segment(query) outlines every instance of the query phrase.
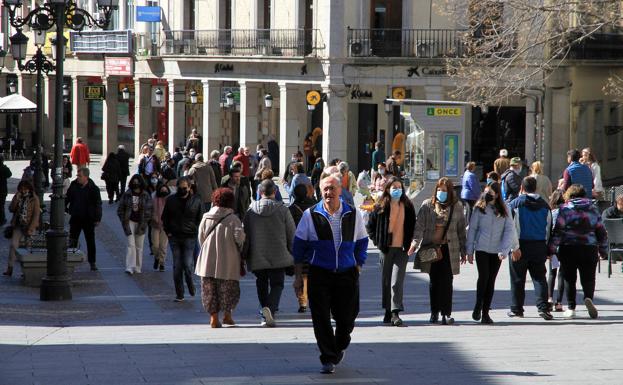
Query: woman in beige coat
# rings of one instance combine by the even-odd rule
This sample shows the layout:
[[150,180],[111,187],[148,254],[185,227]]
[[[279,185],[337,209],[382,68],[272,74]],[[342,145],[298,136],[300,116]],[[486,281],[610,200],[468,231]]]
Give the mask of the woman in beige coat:
[[451,317],[452,307],[453,283],[453,275],[460,274],[460,263],[465,263],[467,259],[466,248],[466,224],[462,205],[455,193],[452,182],[444,177],[437,182],[435,191],[432,197],[424,201],[417,215],[413,241],[407,254],[411,254],[424,245],[437,244],[441,251],[441,259],[431,262],[421,263],[421,271],[429,273],[430,279],[429,289],[431,314],[430,323],[438,323],[440,312],[442,316],[442,324],[453,324],[455,320]]
[[201,277],[202,287],[202,302],[205,309],[210,315],[210,324],[212,328],[218,328],[222,326],[219,320],[219,312],[223,312],[223,323],[227,325],[233,325],[232,312],[240,300],[240,289],[239,282],[241,270],[241,256],[240,252],[244,243],[245,235],[242,224],[234,212],[235,197],[231,189],[225,188],[219,188],[212,194],[212,202],[213,206],[203,217],[199,227],[198,240],[201,247],[196,266],[195,274]]

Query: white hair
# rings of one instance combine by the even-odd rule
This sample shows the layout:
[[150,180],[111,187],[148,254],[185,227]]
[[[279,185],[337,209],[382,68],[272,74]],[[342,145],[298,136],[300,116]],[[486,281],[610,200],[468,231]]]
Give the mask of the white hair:
[[332,173],[334,174],[330,174],[323,178],[321,180],[320,184],[330,182],[334,182],[339,187],[341,187],[341,175],[338,173]]
[[338,168],[341,172],[349,169],[349,166],[347,162],[346,162],[343,161],[338,164]]

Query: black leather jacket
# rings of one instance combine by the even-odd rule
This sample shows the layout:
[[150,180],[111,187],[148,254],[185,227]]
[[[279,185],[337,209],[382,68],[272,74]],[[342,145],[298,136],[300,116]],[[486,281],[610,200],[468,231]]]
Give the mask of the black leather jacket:
[[196,238],[198,234],[198,228],[203,215],[203,209],[201,199],[196,195],[190,195],[185,199],[175,194],[168,197],[165,204],[161,218],[163,223],[163,227],[166,233],[178,238]]

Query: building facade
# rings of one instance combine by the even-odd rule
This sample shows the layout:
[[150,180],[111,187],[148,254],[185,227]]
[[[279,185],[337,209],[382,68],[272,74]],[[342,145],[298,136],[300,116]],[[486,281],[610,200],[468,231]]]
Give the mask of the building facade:
[[[338,158],[349,161],[354,171],[369,169],[374,142],[381,141],[390,149],[401,130],[399,108],[385,109],[383,100],[396,94],[412,99],[449,100],[456,81],[446,73],[445,58],[462,55],[462,28],[437,12],[436,0],[154,0],[121,0],[110,30],[69,32],[64,75],[69,94],[65,106],[65,137],[67,147],[78,137],[86,138],[93,152],[109,153],[122,143],[136,152],[154,132],[171,149],[183,143],[193,128],[204,136],[203,153],[229,145],[254,147],[258,144],[277,143],[281,171],[293,152],[303,149],[305,138],[316,130],[314,145],[325,160]],[[483,171],[490,169],[500,147],[530,162],[541,158],[553,179],[560,175],[564,167],[567,148],[591,146],[601,160],[604,179],[616,179],[623,176],[623,125],[620,104],[604,95],[600,88],[611,71],[618,71],[619,50],[608,56],[593,54],[586,49],[575,59],[566,61],[547,81],[504,105],[490,106],[487,114],[474,107],[466,134],[466,156],[481,163]],[[11,62],[0,77],[0,93],[7,92],[10,81],[18,84],[18,92],[34,101],[34,75],[20,73]],[[19,135],[29,145],[35,117],[25,115],[0,119],[0,131],[4,137]],[[44,77],[44,143],[48,148],[53,139],[54,74]],[[95,0],[77,2],[84,8],[96,13]],[[12,31],[2,19],[4,48]],[[310,91],[317,91],[319,97],[312,111],[308,98]],[[227,103],[227,95],[233,96],[233,103]],[[265,101],[270,95],[272,107]],[[198,96],[194,104],[191,93]]]

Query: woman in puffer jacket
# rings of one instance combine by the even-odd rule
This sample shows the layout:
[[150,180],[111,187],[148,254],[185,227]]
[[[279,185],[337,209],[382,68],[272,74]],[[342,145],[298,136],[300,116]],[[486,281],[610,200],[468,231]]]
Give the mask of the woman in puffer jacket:
[[501,263],[507,256],[510,250],[516,247],[518,242],[515,228],[512,217],[503,200],[499,183],[493,182],[487,186],[479,199],[474,206],[467,235],[467,248],[468,262],[473,264],[474,254],[478,271],[476,302],[472,316],[475,321],[480,321],[484,324],[492,324],[493,322],[489,315],[495,288],[495,282]]

